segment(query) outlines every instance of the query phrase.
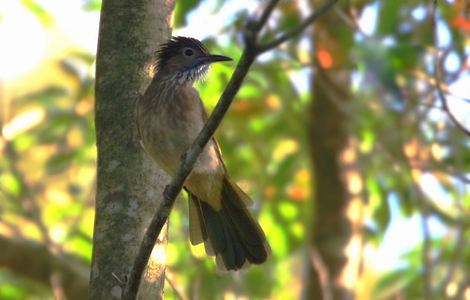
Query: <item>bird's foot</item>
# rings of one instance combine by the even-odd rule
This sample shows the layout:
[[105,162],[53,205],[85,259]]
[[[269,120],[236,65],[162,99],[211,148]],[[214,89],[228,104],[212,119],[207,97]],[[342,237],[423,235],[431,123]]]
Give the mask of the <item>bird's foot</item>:
[[163,193],[163,197],[167,202],[171,197],[170,186],[171,185],[167,184],[164,189]]

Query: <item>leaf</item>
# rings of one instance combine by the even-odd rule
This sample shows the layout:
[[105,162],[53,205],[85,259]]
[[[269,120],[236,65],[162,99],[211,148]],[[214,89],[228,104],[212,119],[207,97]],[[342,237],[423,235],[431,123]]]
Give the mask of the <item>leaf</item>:
[[395,294],[409,284],[418,277],[420,273],[419,269],[409,266],[406,268],[404,268],[393,271],[381,277],[379,281],[373,290],[373,299],[389,299]]
[[378,18],[377,31],[380,35],[387,35],[395,33],[399,27],[401,20],[400,16],[400,12],[404,4],[399,1],[381,1],[379,5],[380,5],[378,13],[380,17]]
[[385,232],[388,227],[389,223],[390,225],[391,216],[389,204],[386,197],[383,197],[381,203],[374,212],[373,217],[379,226],[379,229],[383,232]]
[[43,25],[47,26],[52,24],[53,19],[52,17],[47,10],[43,8],[43,7],[38,1],[32,0],[22,0],[21,3],[30,11],[35,14],[35,15]]
[[19,196],[22,191],[22,186],[20,180],[13,174],[6,172],[2,171],[0,175],[0,196],[2,192],[3,193],[7,193],[15,196]]
[[294,171],[293,171],[295,166],[298,161],[298,155],[294,153],[293,155],[290,155],[284,159],[273,168],[275,173],[275,174],[272,180],[275,185],[280,188],[284,187],[293,181],[293,175]]
[[101,6],[102,2],[101,0],[86,0],[83,6],[84,10],[89,11],[97,11],[101,10]]

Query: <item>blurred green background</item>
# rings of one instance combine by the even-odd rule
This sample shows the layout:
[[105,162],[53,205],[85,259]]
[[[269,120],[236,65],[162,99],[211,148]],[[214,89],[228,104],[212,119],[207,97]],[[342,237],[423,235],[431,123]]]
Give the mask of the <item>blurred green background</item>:
[[[309,282],[305,267],[313,260],[310,254],[317,199],[311,152],[315,150],[315,141],[309,129],[313,116],[310,108],[315,98],[315,77],[320,68],[346,70],[349,80],[347,85],[332,77],[326,89],[338,97],[346,93],[351,100],[337,103],[345,119],[329,120],[334,124],[347,122],[347,145],[341,148],[339,176],[343,178],[348,200],[346,216],[351,222],[350,242],[342,249],[348,261],[340,277],[344,285],[351,289],[357,299],[430,299],[470,299],[470,138],[464,128],[470,128],[470,18],[470,5],[464,0],[440,1],[435,28],[430,3],[419,1],[358,1],[349,2],[331,12],[340,22],[335,26],[352,36],[352,41],[340,34],[328,37],[327,45],[316,43],[311,30],[263,56],[256,62],[217,134],[230,174],[255,201],[253,209],[267,235],[273,250],[272,258],[266,264],[232,276],[217,274],[213,260],[207,258],[202,247],[191,247],[188,241],[187,202],[178,201],[171,215],[167,259],[167,281],[164,297],[171,299],[298,299]],[[100,4],[100,0],[0,0],[0,299],[52,299],[59,289],[52,277],[47,281],[33,269],[42,267],[55,258],[32,255],[29,261],[15,262],[15,252],[44,247],[52,253],[68,253],[87,268],[91,261],[96,158],[93,112],[94,68]],[[174,16],[174,34],[192,36],[203,40],[212,52],[238,58],[242,48],[240,32],[245,20],[259,5],[259,1],[178,1]],[[310,9],[307,1],[283,1],[263,34],[270,37],[294,27]],[[196,85],[209,111],[213,108],[233,70],[234,64],[213,65],[206,80]],[[448,106],[455,120],[451,119],[435,89],[434,62],[439,49],[438,65]]]

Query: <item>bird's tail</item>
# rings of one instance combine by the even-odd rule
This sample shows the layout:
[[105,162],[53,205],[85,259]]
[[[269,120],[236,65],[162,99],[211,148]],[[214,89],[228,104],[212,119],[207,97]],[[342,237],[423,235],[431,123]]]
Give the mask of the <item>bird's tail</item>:
[[231,182],[228,178],[225,177],[222,188],[221,209],[217,211],[205,202],[198,199],[195,195],[189,193],[190,209],[190,221],[191,241],[193,245],[204,242],[206,251],[210,255],[216,255],[217,264],[219,268],[229,270],[237,270],[251,264],[261,264],[266,260],[271,251],[265,235],[260,226],[247,209],[247,204],[251,201],[247,195],[235,184]]

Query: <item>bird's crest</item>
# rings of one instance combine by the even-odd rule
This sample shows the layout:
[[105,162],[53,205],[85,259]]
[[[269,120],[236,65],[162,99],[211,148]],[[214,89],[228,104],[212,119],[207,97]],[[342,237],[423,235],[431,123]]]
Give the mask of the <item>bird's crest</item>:
[[190,47],[195,49],[199,49],[202,53],[209,54],[208,49],[198,40],[194,38],[178,36],[177,37],[173,37],[165,43],[161,45],[161,46],[157,51],[157,62],[156,64],[157,70],[162,68],[168,61],[172,57],[178,54],[180,50],[186,47]]

